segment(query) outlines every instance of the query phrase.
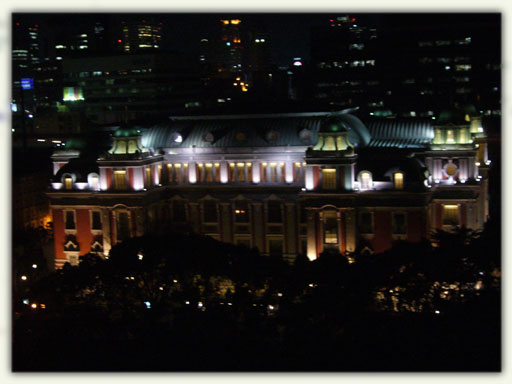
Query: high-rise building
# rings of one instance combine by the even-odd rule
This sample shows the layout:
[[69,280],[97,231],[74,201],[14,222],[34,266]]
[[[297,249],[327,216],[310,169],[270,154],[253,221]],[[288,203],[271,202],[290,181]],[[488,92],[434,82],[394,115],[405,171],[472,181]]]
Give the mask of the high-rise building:
[[132,53],[143,50],[152,50],[161,48],[162,38],[162,27],[163,23],[159,21],[154,17],[134,18],[136,17],[127,17],[126,20],[121,20],[122,28],[122,35],[123,37],[121,43],[123,48],[123,52],[128,53]]
[[242,21],[239,19],[222,19],[220,22],[222,27],[220,44],[218,48],[218,69],[223,72],[239,73],[242,72],[243,50],[240,27]]
[[311,71],[313,87],[311,96],[318,101],[324,101],[325,105],[331,108],[343,108],[358,106],[363,110],[379,102],[381,90],[381,80],[378,70],[378,52],[379,48],[377,28],[372,26],[362,18],[362,19],[347,15],[329,18],[326,17],[325,24],[312,29],[311,40]]

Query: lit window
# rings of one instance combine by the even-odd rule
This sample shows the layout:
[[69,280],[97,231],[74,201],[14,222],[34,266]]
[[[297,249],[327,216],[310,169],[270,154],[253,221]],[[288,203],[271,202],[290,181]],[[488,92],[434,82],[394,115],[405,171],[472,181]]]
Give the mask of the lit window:
[[331,190],[336,189],[336,169],[322,169],[322,188],[324,189]]
[[267,169],[267,163],[263,163],[261,164],[262,180],[264,182],[268,182]]
[[441,129],[437,128],[436,127],[435,132],[434,130],[435,134],[433,141],[434,144],[442,144],[443,140],[442,139],[442,133]]
[[235,203],[235,222],[238,223],[248,223],[249,221],[249,212],[248,201],[238,200]]
[[145,170],[146,180],[145,179],[146,188],[150,187],[151,185],[151,167],[147,167]]
[[72,179],[71,177],[67,177],[64,179],[65,183],[65,189],[67,190],[71,190],[72,188]]
[[446,143],[455,143],[454,129],[448,129],[446,132]]
[[213,182],[213,166],[211,163],[207,163],[206,165],[205,163],[205,174],[206,178],[205,181],[209,183]]
[[270,170],[271,174],[270,181],[273,182],[277,182],[277,164],[275,163],[270,163]]
[[442,221],[443,225],[459,225],[459,206],[457,205],[443,205],[443,210]]
[[402,172],[398,172],[394,174],[394,183],[395,189],[402,190],[404,186],[404,175]]
[[461,128],[459,132],[459,143],[464,144],[469,142],[468,138],[468,134],[467,129],[463,128]]
[[237,181],[240,182],[244,182],[245,180],[245,164],[243,163],[237,163]]
[[229,181],[235,181],[234,179],[235,175],[234,172],[235,168],[235,164],[234,163],[230,163],[229,166],[229,173],[228,177]]
[[215,173],[215,180],[216,182],[220,182],[220,165],[219,163],[215,163],[214,165]]
[[114,171],[114,188],[119,190],[123,190],[126,189],[126,171],[122,170],[118,170]]
[[338,226],[337,215],[335,211],[325,211],[324,214],[324,221],[323,225],[324,235],[324,244],[338,244]]
[[364,190],[371,189],[372,185],[372,178],[370,173],[368,172],[362,172],[360,176],[360,186],[361,190]]
[[197,180],[200,182],[205,181],[203,180],[204,176],[204,165],[202,163],[198,163],[197,166]]

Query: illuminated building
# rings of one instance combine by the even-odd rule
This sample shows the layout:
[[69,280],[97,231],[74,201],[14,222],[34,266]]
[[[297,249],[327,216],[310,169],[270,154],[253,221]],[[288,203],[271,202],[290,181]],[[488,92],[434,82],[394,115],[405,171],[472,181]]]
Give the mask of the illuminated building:
[[345,110],[337,113],[296,113],[290,114],[175,117],[154,126],[123,128],[116,131],[109,151],[92,160],[78,150],[68,148],[53,153],[54,173],[49,194],[54,223],[56,267],[61,267],[66,261],[77,263],[80,256],[92,251],[107,256],[113,245],[127,238],[152,233],[165,233],[169,228],[184,227],[219,240],[258,248],[262,254],[278,254],[291,261],[301,252],[313,260],[329,248],[349,255],[364,246],[378,252],[389,249],[396,240],[419,241],[436,229],[451,230],[455,224],[479,230],[487,219],[487,172],[489,168],[484,132],[477,117],[461,125],[449,124],[434,126],[429,122],[414,121],[374,120],[365,123]]
[[240,27],[242,21],[238,19],[222,19],[220,21],[222,29],[219,51],[219,70],[221,71],[239,73],[242,71],[242,62],[243,44],[242,46]]
[[124,53],[133,53],[141,50],[156,49],[160,49],[162,40],[162,23],[149,16],[148,18],[136,19],[129,18],[122,21],[122,30],[123,38],[121,42]]
[[70,58],[63,61],[63,68],[64,80],[62,98],[63,103],[72,111],[83,111],[89,119],[96,123],[109,123],[142,118],[153,118],[157,115],[165,112],[184,109],[191,105],[195,105],[201,102],[198,96],[201,85],[198,69],[187,61],[186,57],[176,54],[160,52],[139,52],[128,55],[123,54],[82,58]]

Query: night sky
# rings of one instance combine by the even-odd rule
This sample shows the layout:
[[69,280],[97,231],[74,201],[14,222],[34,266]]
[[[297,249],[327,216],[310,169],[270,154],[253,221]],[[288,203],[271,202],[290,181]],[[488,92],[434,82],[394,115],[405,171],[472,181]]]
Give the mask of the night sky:
[[[61,34],[68,34],[97,20],[103,21],[114,30],[119,26],[120,20],[128,15],[139,15],[144,18],[153,15],[163,22],[163,48],[181,51],[197,55],[200,38],[216,39],[220,35],[220,18],[240,18],[245,27],[252,25],[258,25],[260,30],[265,30],[271,35],[274,61],[277,65],[289,65],[294,57],[300,57],[307,61],[309,57],[309,46],[311,27],[327,25],[330,18],[348,14],[343,12],[335,13],[286,13],[276,14],[240,13],[236,14],[222,13],[195,13],[113,14],[39,14],[22,15],[27,22],[40,24],[41,35],[48,38],[48,47],[50,51],[53,44],[52,38]],[[425,13],[421,14],[349,13],[363,25],[374,26],[380,30],[384,28],[399,28],[403,26],[417,25],[440,26],[447,28],[456,28],[457,22],[484,23],[496,24],[500,22],[500,14],[469,13],[463,14],[429,14]]]

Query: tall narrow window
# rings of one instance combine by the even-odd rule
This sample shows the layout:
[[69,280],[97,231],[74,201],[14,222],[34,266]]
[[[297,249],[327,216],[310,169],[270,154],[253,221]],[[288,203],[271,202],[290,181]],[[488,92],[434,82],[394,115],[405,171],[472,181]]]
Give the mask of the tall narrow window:
[[75,230],[76,228],[75,219],[75,215],[74,211],[65,211],[65,229],[68,230]]
[[459,217],[459,206],[457,205],[443,205],[443,210],[442,221],[443,225],[458,225],[460,224]]
[[249,211],[248,202],[243,200],[237,200],[235,203],[235,222],[238,223],[248,223],[249,221]]
[[67,177],[64,179],[65,183],[65,189],[67,190],[71,190],[72,188],[72,179],[71,177]]
[[281,164],[280,162],[279,168],[280,166],[281,182],[285,182],[286,181],[285,168],[285,164],[283,161]]
[[324,243],[327,244],[338,244],[338,227],[337,216],[336,211],[325,211],[324,214]]
[[117,213],[117,239],[118,241],[122,241],[127,239],[130,238],[130,232],[129,217],[128,212],[122,211]]
[[220,182],[220,163],[216,163],[214,164],[215,174],[215,182]]
[[402,172],[398,172],[394,174],[394,183],[395,189],[400,190],[402,190],[404,186],[404,175]]
[[124,190],[127,188],[126,181],[126,171],[122,170],[118,170],[114,171],[114,185],[115,189],[120,190]]
[[210,163],[206,163],[205,166],[205,180],[208,184],[209,183],[213,182],[213,177],[212,164]]
[[299,162],[295,162],[294,165],[294,181],[296,182],[300,182],[301,180],[301,163]]
[[397,212],[392,214],[392,233],[395,234],[406,234],[407,232],[406,216],[405,213],[401,212]]
[[268,201],[267,207],[268,211],[267,220],[268,218],[268,223],[281,223],[283,222],[282,211],[282,203],[279,201]]
[[203,203],[203,221],[206,223],[218,223],[217,205],[216,201],[210,200],[205,200]]
[[200,163],[198,163],[197,166],[197,181],[199,182],[203,182],[204,180],[204,164]]
[[173,220],[176,222],[185,222],[186,220],[186,205],[185,201],[179,200],[174,200],[172,206]]
[[189,179],[188,164],[189,163],[185,163],[184,165],[183,163],[183,182],[187,183]]
[[263,182],[268,182],[267,169],[267,163],[261,163],[261,168],[262,176],[261,178]]
[[446,131],[446,143],[455,143],[454,129],[449,129],[447,130]]
[[331,190],[336,189],[336,169],[322,169],[322,188],[324,189]]
[[157,168],[158,170],[158,182],[161,183],[162,183],[162,165],[159,164]]
[[177,183],[181,183],[183,179],[182,176],[182,171],[181,164],[179,163],[175,164],[174,163],[174,168],[175,182]]
[[248,179],[248,182],[252,182],[253,178],[251,177],[253,176],[252,173],[252,163],[246,163]]
[[442,144],[443,142],[442,136],[442,132],[440,128],[437,128],[433,131],[435,132],[433,142],[433,144]]
[[237,181],[240,182],[244,182],[245,180],[245,164],[243,163],[237,163]]
[[231,182],[235,181],[234,176],[235,178],[235,164],[233,163],[229,163],[229,176],[228,180]]
[[150,167],[146,167],[145,170],[145,184],[146,188],[149,188],[151,185],[151,169]]
[[277,164],[275,163],[270,163],[270,170],[271,174],[270,179],[271,182],[277,182]]
[[172,164],[167,164],[168,175],[168,179],[169,183],[173,183],[173,172],[174,172]]
[[101,212],[99,211],[92,211],[91,214],[91,229],[94,230],[101,230],[102,228],[101,216]]
[[370,173],[368,172],[362,172],[360,176],[361,188],[361,190],[366,190],[371,189],[372,178]]

